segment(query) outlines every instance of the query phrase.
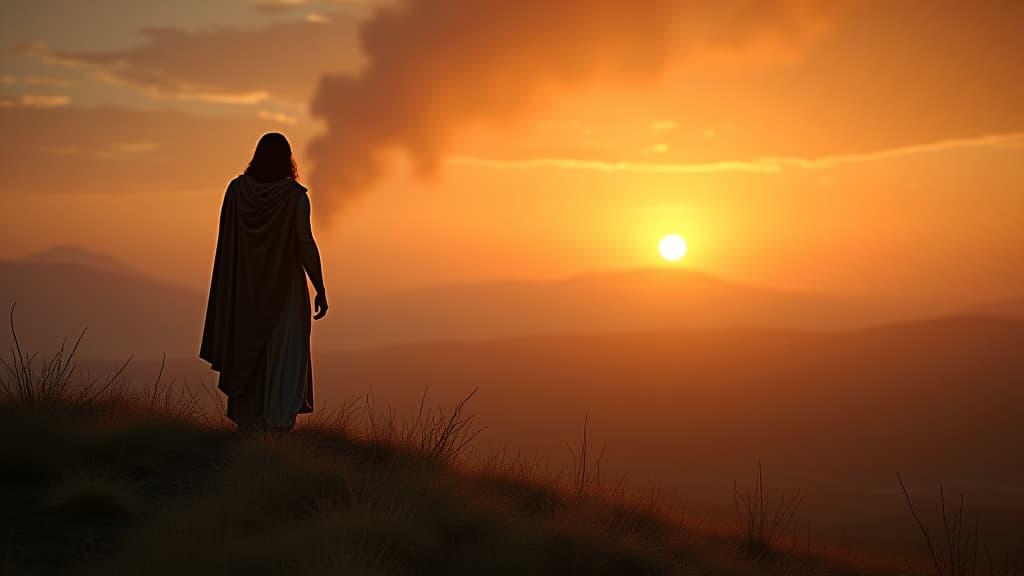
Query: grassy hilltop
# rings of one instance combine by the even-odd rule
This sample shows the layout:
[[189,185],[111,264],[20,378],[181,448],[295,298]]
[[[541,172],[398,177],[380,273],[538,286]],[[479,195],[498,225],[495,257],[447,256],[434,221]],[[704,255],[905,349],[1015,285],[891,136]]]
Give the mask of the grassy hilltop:
[[156,414],[123,403],[111,402],[95,406],[77,406],[65,403],[7,404],[0,411],[4,559],[5,573],[138,574],[674,574],[837,573],[814,557],[767,552],[759,562],[745,557],[732,539],[699,533],[654,503],[558,482],[556,476],[530,478],[526,468],[496,460],[477,466],[444,461],[451,454],[426,452],[396,443],[357,439],[325,427],[307,426],[286,437],[257,436],[241,437],[229,431]]
[[[738,524],[730,530],[708,526],[664,506],[655,495],[638,495],[600,480],[600,451],[587,446],[586,435],[573,447],[575,466],[557,471],[499,450],[474,455],[466,449],[479,428],[464,403],[447,412],[424,410],[413,420],[401,421],[366,400],[309,420],[289,435],[238,435],[219,415],[216,392],[160,383],[134,391],[117,378],[93,380],[75,371],[73,350],[42,361],[16,351],[0,370],[0,572],[7,574],[310,574],[404,575],[409,574],[649,575],[670,574],[856,574],[909,573],[905,567],[885,571],[847,553],[825,553],[794,541],[789,531],[799,498],[765,491],[761,482],[736,488]],[[958,569],[940,574],[969,574]]]

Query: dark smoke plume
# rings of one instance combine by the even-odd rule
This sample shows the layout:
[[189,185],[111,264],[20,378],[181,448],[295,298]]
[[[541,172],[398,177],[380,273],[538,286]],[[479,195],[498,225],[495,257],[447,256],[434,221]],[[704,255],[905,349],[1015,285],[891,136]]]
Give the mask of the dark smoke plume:
[[326,122],[326,132],[311,143],[310,154],[315,166],[311,182],[320,207],[318,212],[326,217],[337,211],[347,198],[372,186],[382,171],[379,151],[396,148],[408,153],[420,175],[434,173],[451,139],[467,124],[503,121],[529,113],[547,91],[569,89],[602,78],[628,82],[654,81],[673,58],[700,45],[738,43],[762,28],[798,26],[807,7],[822,4],[816,0],[720,0],[710,1],[660,0],[414,0],[379,11],[361,30],[361,41],[369,63],[358,76],[327,76],[321,80],[310,111]]

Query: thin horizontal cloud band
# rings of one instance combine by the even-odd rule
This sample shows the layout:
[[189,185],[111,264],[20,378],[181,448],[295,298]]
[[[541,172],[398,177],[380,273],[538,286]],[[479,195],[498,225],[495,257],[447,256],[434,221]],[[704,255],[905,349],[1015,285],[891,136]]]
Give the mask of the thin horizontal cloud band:
[[899,147],[864,153],[825,156],[817,158],[783,157],[766,157],[751,161],[728,161],[705,163],[685,163],[611,162],[549,157],[509,160],[470,156],[451,156],[445,159],[448,164],[504,169],[554,168],[611,172],[630,172],[676,174],[741,173],[777,174],[787,169],[814,170],[830,169],[837,166],[863,163],[954,150],[987,148],[996,149],[1024,146],[1024,131],[958,139],[951,139],[921,144]]

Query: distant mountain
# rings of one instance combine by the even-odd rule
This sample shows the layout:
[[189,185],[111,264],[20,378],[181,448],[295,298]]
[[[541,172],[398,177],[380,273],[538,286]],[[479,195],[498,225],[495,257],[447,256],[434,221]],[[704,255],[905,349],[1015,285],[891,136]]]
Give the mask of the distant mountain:
[[[516,281],[446,286],[396,293],[331,293],[331,313],[327,320],[316,323],[313,334],[314,346],[321,350],[384,345],[403,342],[452,339],[473,340],[532,334],[596,333],[742,327],[811,330],[847,330],[948,313],[949,309],[917,303],[904,303],[781,292],[730,283],[699,272],[680,269],[641,269],[584,274],[557,281],[534,282]],[[6,309],[17,300],[21,335],[44,344],[43,350],[62,337],[76,335],[87,325],[90,330],[84,354],[114,358],[129,354],[195,356],[201,334],[206,294],[152,279],[109,256],[74,247],[58,247],[17,262],[0,262],[0,304]]]
[[952,308],[919,303],[906,303],[781,292],[731,283],[692,270],[655,268],[591,273],[551,282],[507,282],[441,287],[410,292],[336,297],[331,301],[336,320],[317,328],[315,337],[322,346],[358,346],[431,339],[480,339],[522,334],[642,331],[690,328],[766,327],[817,330],[843,330],[949,313]]
[[75,266],[124,275],[140,276],[140,272],[128,265],[109,254],[93,251],[78,245],[57,245],[25,257],[20,262],[30,264],[41,264]]
[[118,267],[111,269],[111,262],[103,259],[60,263],[32,259],[19,262],[0,262],[0,305],[3,309],[4,329],[0,334],[0,342],[6,350],[11,341],[7,318],[13,303],[17,303],[15,318],[19,337],[23,347],[34,352],[50,353],[63,338],[75,339],[85,327],[89,331],[78,354],[83,357],[124,358],[131,354],[139,356],[180,355],[194,354],[198,351],[205,301],[199,293],[177,286],[168,285]]
[[976,310],[981,313],[1000,316],[1024,318],[1024,299],[1013,301],[1011,300],[998,302],[977,308]]

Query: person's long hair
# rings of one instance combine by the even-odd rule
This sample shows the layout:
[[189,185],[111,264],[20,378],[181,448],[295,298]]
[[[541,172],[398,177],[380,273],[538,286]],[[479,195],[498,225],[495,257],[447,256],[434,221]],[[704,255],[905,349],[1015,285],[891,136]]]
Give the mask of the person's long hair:
[[244,173],[261,182],[271,182],[286,178],[297,179],[298,173],[289,142],[282,133],[265,133],[258,142],[253,156]]

